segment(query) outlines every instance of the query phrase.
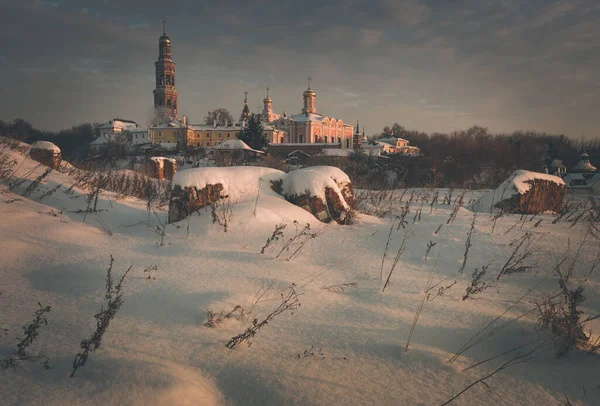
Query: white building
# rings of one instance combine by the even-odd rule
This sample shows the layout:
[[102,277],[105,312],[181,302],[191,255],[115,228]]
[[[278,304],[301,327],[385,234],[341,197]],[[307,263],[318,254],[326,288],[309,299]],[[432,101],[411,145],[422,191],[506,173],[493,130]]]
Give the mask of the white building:
[[393,137],[386,137],[378,139],[377,143],[381,145],[384,153],[391,154],[398,154],[410,156],[417,156],[421,155],[420,148],[414,146],[410,146],[408,140],[402,138],[398,138],[391,136]]
[[133,151],[150,145],[148,130],[142,127],[135,122],[130,120],[118,119],[113,119],[99,127],[100,136],[89,145],[92,150],[98,151],[111,145],[122,147],[129,151]]
[[596,195],[600,195],[600,172],[597,171],[597,168],[590,163],[588,154],[584,152],[581,155],[581,160],[568,173],[560,172],[556,174],[562,177],[568,190],[576,194],[581,193],[586,194],[591,193]]

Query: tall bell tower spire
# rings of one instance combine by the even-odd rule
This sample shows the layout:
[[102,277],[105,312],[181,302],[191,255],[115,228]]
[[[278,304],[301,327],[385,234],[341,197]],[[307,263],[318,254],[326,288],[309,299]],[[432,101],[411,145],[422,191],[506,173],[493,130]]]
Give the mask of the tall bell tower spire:
[[154,102],[155,118],[159,121],[164,121],[173,118],[177,118],[178,104],[177,97],[178,93],[175,87],[175,64],[172,59],[171,48],[171,41],[166,32],[166,20],[163,20],[163,33],[159,39],[159,52],[158,59],[155,63],[155,67],[156,83],[154,91]]

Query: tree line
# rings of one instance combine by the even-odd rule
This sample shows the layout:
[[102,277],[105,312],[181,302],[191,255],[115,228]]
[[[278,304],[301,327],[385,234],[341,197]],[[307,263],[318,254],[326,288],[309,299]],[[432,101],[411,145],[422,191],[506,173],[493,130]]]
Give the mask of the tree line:
[[36,141],[49,141],[58,146],[61,150],[63,157],[69,160],[74,160],[83,159],[88,155],[89,145],[99,134],[99,123],[85,123],[71,127],[57,132],[37,129],[24,119],[18,118],[11,122],[7,122],[0,120],[0,136],[10,137],[28,143],[32,143]]
[[466,130],[449,133],[427,133],[419,131],[409,131],[396,122],[392,127],[387,126],[372,138],[376,139],[390,136],[403,138],[421,149],[422,156],[412,157],[389,155],[387,160],[375,159],[355,154],[342,168],[354,175],[358,181],[388,183],[401,182],[408,186],[465,187],[475,188],[484,187],[495,187],[515,170],[520,169],[542,172],[549,168],[554,160],[561,160],[568,170],[579,162],[581,153],[588,152],[591,163],[600,168],[600,139],[572,139],[562,135],[530,131],[517,131],[510,134],[493,134],[486,127],[474,126]]

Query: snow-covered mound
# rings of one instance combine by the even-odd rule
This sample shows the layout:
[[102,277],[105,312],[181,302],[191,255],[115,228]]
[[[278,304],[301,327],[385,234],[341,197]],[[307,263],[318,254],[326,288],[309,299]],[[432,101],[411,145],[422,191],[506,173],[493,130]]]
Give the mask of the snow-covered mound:
[[61,153],[61,152],[60,148],[53,143],[48,141],[35,141],[35,142],[31,144],[31,149],[34,150],[45,150],[50,151],[54,153]]
[[262,167],[242,166],[237,167],[217,167],[197,168],[182,170],[175,175],[173,180],[174,184],[183,187],[194,187],[199,190],[203,189],[208,185],[223,184],[223,194],[232,195],[238,200],[243,199],[250,195],[255,196],[261,182],[268,180],[274,180],[286,176],[284,172],[274,169]]
[[326,166],[317,166],[291,171],[283,180],[281,186],[281,194],[285,196],[287,200],[301,207],[310,212],[321,221],[326,222],[334,220],[341,224],[347,224],[350,220],[351,207],[355,201],[350,180],[346,174],[338,168]]
[[330,188],[334,190],[337,194],[341,194],[341,189],[346,185],[351,183],[349,178],[343,171],[336,167],[326,166],[316,166],[296,170],[289,173],[283,179],[282,186],[282,194],[289,198],[306,194],[320,198],[324,201],[326,200],[325,189]]
[[560,177],[552,175],[523,170],[517,170],[496,189],[485,194],[473,204],[473,210],[481,212],[491,212],[495,210],[500,202],[508,200],[518,195],[524,195],[531,190],[534,181],[547,181],[555,184],[559,186],[565,186],[564,182]]

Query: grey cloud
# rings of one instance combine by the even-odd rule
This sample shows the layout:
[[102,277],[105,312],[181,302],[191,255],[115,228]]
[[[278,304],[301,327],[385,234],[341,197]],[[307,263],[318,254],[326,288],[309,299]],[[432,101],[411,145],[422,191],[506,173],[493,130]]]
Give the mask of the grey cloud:
[[59,128],[85,121],[105,121],[115,114],[145,121],[152,103],[153,75],[162,18],[167,18],[177,70],[181,111],[199,119],[208,109],[224,106],[238,114],[245,90],[250,91],[252,111],[262,101],[265,86],[271,86],[276,110],[299,111],[306,76],[313,75],[319,109],[348,121],[359,119],[371,133],[396,120],[406,127],[432,131],[446,131],[475,124],[486,125],[496,131],[530,128],[576,135],[595,136],[594,96],[598,93],[597,73],[600,68],[600,1],[509,0],[404,0],[329,0],[300,2],[292,0],[247,2],[228,0],[218,2],[137,0],[121,1],[73,0],[49,1],[24,0],[9,4],[0,16],[0,22],[9,39],[0,59],[0,73],[13,78],[0,102],[1,120],[23,116],[41,127]]

